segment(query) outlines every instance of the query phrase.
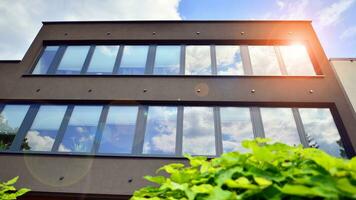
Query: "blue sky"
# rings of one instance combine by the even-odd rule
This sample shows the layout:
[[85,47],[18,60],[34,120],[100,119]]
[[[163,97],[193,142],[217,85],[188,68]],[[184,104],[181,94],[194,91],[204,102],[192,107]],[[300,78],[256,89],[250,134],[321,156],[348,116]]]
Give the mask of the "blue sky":
[[58,0],[54,1],[42,0],[0,0],[0,60],[21,59],[39,30],[41,26],[41,21],[90,20],[199,20],[252,20],[257,19],[262,20],[275,19],[279,20],[288,19],[296,20],[303,19],[308,19],[313,20],[313,26],[316,31],[328,57],[356,57],[356,0]]

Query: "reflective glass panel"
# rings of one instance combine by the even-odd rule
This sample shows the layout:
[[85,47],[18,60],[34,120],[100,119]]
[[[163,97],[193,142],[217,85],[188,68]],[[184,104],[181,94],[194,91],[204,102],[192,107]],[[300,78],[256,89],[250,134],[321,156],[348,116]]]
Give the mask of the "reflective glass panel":
[[26,105],[6,105],[2,111],[0,115],[0,151],[9,149],[23,121],[30,106]]
[[185,74],[188,75],[210,75],[212,74],[211,63],[210,46],[205,45],[207,46],[186,46],[185,68]]
[[311,61],[308,53],[304,45],[291,45],[289,46],[280,46],[280,49],[281,53],[288,75],[315,75],[315,73],[312,62]]
[[41,57],[38,61],[35,68],[32,73],[33,74],[47,74],[49,68],[54,58],[56,53],[59,48],[58,46],[47,46],[44,50]]
[[168,107],[150,106],[148,110],[146,127],[143,154],[175,154],[176,138],[177,111],[177,107]]
[[[47,106],[41,106],[38,112],[30,129],[26,134],[24,142],[22,146],[22,150],[39,151],[51,151],[53,145],[63,118],[66,111],[67,106],[55,106],[49,105]],[[62,145],[60,149],[64,148]]]
[[88,46],[68,46],[59,65],[57,70],[57,74],[80,74],[88,52],[90,47]]
[[131,153],[135,131],[138,110],[138,106],[110,106],[105,126],[100,143],[99,152],[102,153]]
[[253,74],[256,75],[281,75],[281,71],[280,70],[278,61],[274,47],[275,46],[249,46],[248,48],[249,50],[252,68]]
[[94,74],[110,74],[114,71],[113,70],[118,52],[119,48],[119,46],[96,46],[88,68],[87,73]]
[[214,126],[213,107],[184,107],[183,122],[183,153],[188,153],[192,155],[216,155],[215,144],[215,131]]
[[144,74],[148,52],[149,46],[125,46],[121,62],[119,69],[119,74],[127,74],[136,75]]
[[275,141],[282,142],[291,145],[297,145],[301,144],[294,117],[291,108],[261,108],[261,112],[264,129],[266,139],[267,137]]
[[100,116],[102,110],[102,106],[75,106],[74,108],[63,138],[61,144],[63,148],[58,151],[65,152],[91,152],[93,144]]
[[175,75],[179,74],[180,68],[180,46],[157,46],[156,50],[156,54],[153,74],[170,75]]
[[316,147],[334,156],[341,157],[346,157],[346,155],[339,133],[337,128],[335,124],[331,113],[328,108],[300,108],[299,110],[302,120],[306,134],[307,141],[311,147]]
[[248,139],[253,139],[254,137],[249,108],[225,107],[220,107],[220,115],[222,135],[223,145],[223,151],[226,152],[237,151],[244,152],[247,150],[241,146],[241,141]]
[[217,71],[218,75],[244,75],[244,73],[241,56],[240,51],[240,47],[236,45],[230,45],[232,46],[224,45],[217,45],[216,48],[216,53]]

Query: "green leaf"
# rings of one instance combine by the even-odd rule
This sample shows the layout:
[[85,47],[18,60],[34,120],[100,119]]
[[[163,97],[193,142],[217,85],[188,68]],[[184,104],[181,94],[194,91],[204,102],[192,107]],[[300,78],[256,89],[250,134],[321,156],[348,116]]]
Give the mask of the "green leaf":
[[145,176],[144,178],[149,181],[155,183],[159,184],[163,184],[166,180],[167,179],[163,176],[154,176],[156,177],[150,176]]
[[16,183],[19,177],[20,176],[18,176],[14,177],[14,178],[10,180],[3,184],[8,185],[12,185]]
[[273,182],[269,180],[261,177],[254,177],[255,182],[259,185],[262,186],[266,187],[267,186],[271,185],[272,183]]

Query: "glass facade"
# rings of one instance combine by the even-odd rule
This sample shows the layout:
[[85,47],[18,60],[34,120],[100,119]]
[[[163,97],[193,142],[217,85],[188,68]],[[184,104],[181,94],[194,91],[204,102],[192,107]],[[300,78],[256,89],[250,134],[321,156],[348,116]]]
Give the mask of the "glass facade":
[[28,105],[5,105],[0,113],[0,150],[8,150],[10,147],[22,123],[28,111],[29,107]]
[[98,125],[101,112],[103,106],[75,106],[72,113],[62,141],[60,146],[59,151],[64,152],[84,152],[88,153],[91,152]]
[[245,75],[266,76],[316,76],[313,64],[309,56],[307,49],[302,45],[278,45],[273,46],[263,45],[252,45],[248,46],[232,45],[183,45],[103,45],[81,46],[46,46],[32,73],[33,74],[53,74],[53,72],[64,75],[68,74],[95,75],[155,75],[159,76],[170,75],[188,75],[241,76]]
[[167,46],[157,46],[156,51],[155,61],[153,74],[162,75],[178,75],[180,71],[180,69],[181,47],[179,46],[165,45]]
[[80,74],[82,70],[83,66],[84,63],[88,53],[90,46],[68,46],[63,56],[56,72],[58,74]]
[[119,46],[96,46],[88,68],[87,73],[92,74],[112,74],[114,67],[119,48]]
[[[14,151],[53,152],[84,154],[135,155],[148,156],[152,155],[163,156],[181,156],[185,153],[196,155],[216,156],[224,152],[239,151],[246,151],[241,145],[241,141],[258,137],[263,137],[259,133],[263,132],[265,137],[292,145],[302,144],[307,147],[319,148],[330,154],[341,157],[345,157],[346,153],[332,115],[328,108],[310,108],[234,107],[200,106],[150,105],[129,106],[124,105],[24,105],[6,104],[0,108],[1,113],[0,136],[1,152],[10,149]],[[262,119],[262,126],[257,122]]]

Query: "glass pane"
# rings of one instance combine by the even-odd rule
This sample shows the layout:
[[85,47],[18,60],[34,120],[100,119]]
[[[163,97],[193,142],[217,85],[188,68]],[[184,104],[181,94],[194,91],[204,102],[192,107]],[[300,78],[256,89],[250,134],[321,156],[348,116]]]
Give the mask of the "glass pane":
[[266,138],[270,138],[276,141],[285,143],[291,145],[297,145],[301,144],[299,136],[294,118],[291,108],[261,108],[261,112],[264,129],[265,135]]
[[157,46],[156,51],[155,63],[154,68],[154,74],[172,75],[176,75],[179,74],[180,69],[180,46]]
[[220,110],[221,125],[223,145],[223,151],[226,152],[237,151],[244,152],[248,149],[243,148],[241,144],[242,141],[248,139],[253,139],[254,137],[249,108],[222,107]]
[[194,155],[216,155],[215,146],[215,131],[214,126],[213,107],[184,107],[183,130],[183,153],[188,153]]
[[[53,145],[63,118],[66,111],[67,106],[54,106],[48,105],[50,106],[41,106],[38,112],[30,129],[27,133],[24,141],[22,145],[22,150],[41,151],[51,151]],[[64,148],[63,146],[59,148]]]
[[315,73],[312,62],[311,61],[308,53],[306,49],[303,45],[292,45],[290,46],[280,46],[281,55],[282,55],[286,68],[288,75],[315,75]]
[[188,75],[210,75],[212,74],[211,63],[210,46],[186,46],[185,68],[185,74]]
[[72,113],[69,123],[64,135],[63,139],[61,143],[61,148],[58,150],[61,152],[90,152],[92,148],[100,116],[102,110],[102,106],[75,106]]
[[59,47],[57,46],[47,46],[44,51],[35,68],[32,73],[33,74],[47,74],[49,68],[52,62]]
[[244,75],[244,73],[241,56],[240,51],[240,47],[235,45],[233,46],[228,46],[226,45],[222,46],[218,46],[217,44],[216,48],[216,52],[217,70],[218,75]]
[[346,155],[339,133],[337,128],[335,124],[331,113],[328,108],[300,108],[299,110],[302,120],[306,134],[306,137],[310,146],[312,147],[316,147],[323,150],[328,153],[334,156],[341,157],[346,157]]
[[249,50],[252,68],[253,74],[256,75],[281,75],[279,65],[274,47],[275,46],[248,46]]
[[149,46],[125,46],[124,49],[123,55],[119,69],[119,74],[128,74],[135,75],[144,74],[145,70],[146,63]]
[[0,115],[0,151],[9,149],[21,125],[30,106],[26,105],[6,105]]
[[143,154],[175,154],[176,135],[177,113],[177,107],[166,107],[150,106],[147,115],[148,114],[145,134]]
[[106,121],[106,123],[100,143],[99,152],[102,153],[131,153],[135,131],[138,109],[138,107],[134,106],[110,106],[108,114]]
[[88,46],[68,46],[59,65],[57,70],[57,74],[80,74],[88,52],[90,47]]
[[91,74],[111,74],[113,71],[117,55],[119,48],[119,46],[96,46],[88,68],[87,72]]

